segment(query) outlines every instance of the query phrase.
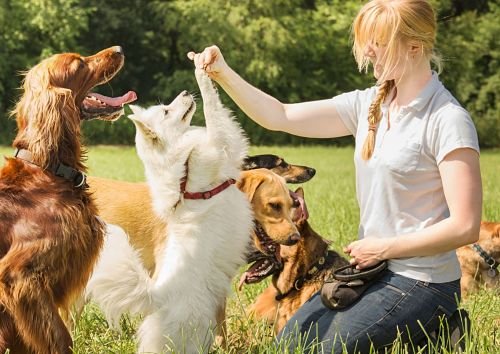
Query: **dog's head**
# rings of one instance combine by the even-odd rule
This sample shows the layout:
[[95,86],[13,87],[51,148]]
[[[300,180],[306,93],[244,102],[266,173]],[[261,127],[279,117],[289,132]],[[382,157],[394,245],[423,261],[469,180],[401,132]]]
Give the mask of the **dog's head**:
[[45,167],[50,154],[58,155],[60,148],[69,150],[73,155],[77,149],[77,142],[80,132],[80,121],[91,119],[116,120],[123,112],[123,105],[136,99],[135,93],[131,91],[120,97],[113,98],[91,93],[90,90],[96,86],[106,83],[114,77],[124,64],[124,55],[121,47],[116,46],[101,51],[94,55],[85,57],[75,53],[66,53],[53,55],[36,65],[26,73],[23,84],[23,94],[13,112],[16,116],[19,132],[14,143],[14,147],[27,149],[32,153],[34,162]]
[[303,183],[308,181],[313,178],[316,172],[314,168],[303,166],[290,164],[280,157],[272,154],[264,154],[260,155],[249,156],[245,158],[242,167],[243,170],[249,170],[261,168],[267,168],[285,179],[287,183]]
[[196,104],[193,97],[187,91],[183,91],[168,105],[163,104],[152,106],[146,109],[135,105],[129,105],[133,113],[128,116],[136,126],[136,142],[138,150],[142,148],[147,148],[155,150],[166,148],[177,140],[181,135],[187,131],[189,127],[196,108]]
[[[255,222],[255,226],[247,258],[248,263],[255,262],[249,271],[245,273],[244,283],[251,283],[259,281],[279,268],[279,251],[280,245],[292,245],[300,239],[300,234],[293,219],[295,210],[299,204],[292,196],[285,183],[283,178],[266,169],[258,169],[242,172],[237,187],[246,194],[251,203]],[[272,262],[273,258],[276,262]]]

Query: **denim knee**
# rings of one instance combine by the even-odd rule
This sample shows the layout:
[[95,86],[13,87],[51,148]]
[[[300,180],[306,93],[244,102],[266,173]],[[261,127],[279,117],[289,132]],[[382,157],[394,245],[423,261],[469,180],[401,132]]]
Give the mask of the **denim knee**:
[[316,295],[307,302],[287,324],[277,338],[281,346],[286,348],[290,353],[300,347],[302,352],[325,353],[341,353],[345,348],[349,352],[368,352],[371,346],[378,348],[390,345],[400,334],[403,340],[416,341],[425,336],[424,329],[432,327],[436,317],[440,314],[448,316],[456,309],[460,294],[459,281],[441,284],[430,284],[408,278],[386,271],[383,277],[371,286],[358,302],[345,309],[336,311],[328,309],[322,305],[320,297]]

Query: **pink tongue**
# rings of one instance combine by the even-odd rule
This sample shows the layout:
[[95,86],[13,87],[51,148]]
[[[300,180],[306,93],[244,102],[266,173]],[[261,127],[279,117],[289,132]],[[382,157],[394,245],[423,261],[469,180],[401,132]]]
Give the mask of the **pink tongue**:
[[110,97],[106,96],[96,93],[89,93],[89,96],[92,96],[110,106],[117,107],[119,107],[125,104],[135,101],[137,97],[136,93],[134,91],[130,91],[120,97]]
[[245,283],[247,276],[248,272],[244,272],[240,278],[238,286],[238,290],[241,291],[242,288]]

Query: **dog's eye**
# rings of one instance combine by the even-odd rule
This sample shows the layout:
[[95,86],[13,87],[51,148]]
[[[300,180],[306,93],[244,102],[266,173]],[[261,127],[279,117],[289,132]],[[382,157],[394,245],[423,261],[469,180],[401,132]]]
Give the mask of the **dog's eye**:
[[282,207],[280,203],[269,203],[269,205],[274,211],[279,212],[281,211]]
[[168,116],[169,110],[166,108],[163,109],[164,113],[164,117],[166,118]]

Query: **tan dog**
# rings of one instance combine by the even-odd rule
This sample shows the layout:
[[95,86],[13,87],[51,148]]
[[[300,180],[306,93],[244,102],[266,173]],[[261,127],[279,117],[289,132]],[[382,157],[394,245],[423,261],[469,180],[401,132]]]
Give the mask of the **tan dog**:
[[[325,278],[331,270],[348,264],[347,260],[334,251],[328,249],[330,243],[313,230],[307,220],[308,215],[303,196],[303,191],[300,187],[294,194],[300,201],[300,207],[295,210],[299,214],[294,216],[301,235],[300,239],[295,245],[287,246],[279,246],[281,269],[273,273],[272,282],[250,307],[249,312],[254,315],[256,319],[263,320],[274,325],[275,333],[279,332],[286,323],[305,302],[315,293],[319,290]],[[258,279],[254,278],[254,282],[262,280],[266,275]],[[274,264],[276,260],[269,261]]]
[[[480,246],[480,249],[475,249],[473,245],[464,246],[458,249],[457,252],[462,271],[461,286],[462,297],[465,298],[473,292],[478,290],[483,286],[489,288],[500,287],[500,276],[498,270],[498,265],[500,261],[500,223],[494,222],[482,222],[481,225],[479,239],[476,244]],[[484,257],[488,258],[488,265]],[[485,253],[481,255],[481,250]]]

